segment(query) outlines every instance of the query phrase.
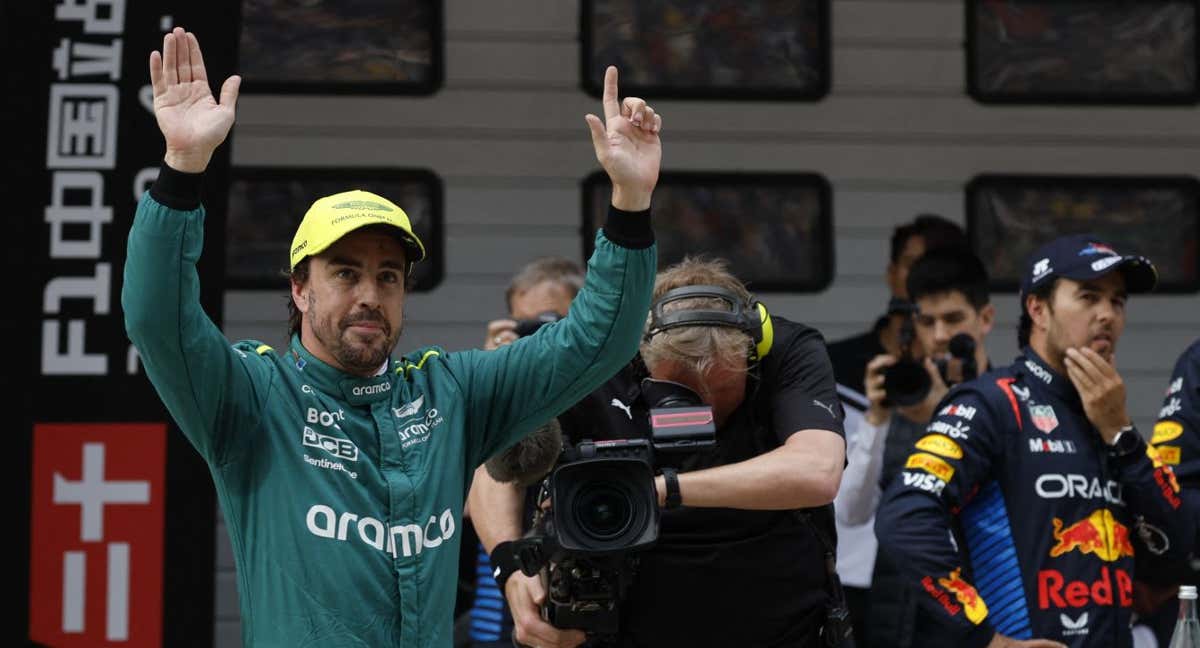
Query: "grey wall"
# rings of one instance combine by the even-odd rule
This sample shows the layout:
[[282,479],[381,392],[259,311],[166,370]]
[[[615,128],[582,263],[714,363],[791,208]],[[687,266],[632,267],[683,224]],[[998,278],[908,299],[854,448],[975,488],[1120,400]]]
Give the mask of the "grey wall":
[[[963,186],[980,172],[1150,174],[1200,174],[1200,114],[1194,108],[1000,108],[977,105],[964,94],[963,5],[959,0],[834,0],[833,5],[833,91],[820,103],[654,102],[664,119],[664,168],[672,170],[820,171],[834,184],[837,273],[831,288],[816,295],[769,295],[772,311],[817,326],[832,340],[860,330],[881,310],[888,296],[882,282],[889,231],[919,211],[932,211],[963,222]],[[548,254],[581,255],[579,180],[597,168],[582,115],[601,108],[578,88],[577,3],[560,0],[447,0],[446,5],[446,84],[430,98],[244,96],[240,101],[233,154],[235,165],[427,166],[445,182],[446,278],[436,291],[410,298],[403,349],[434,343],[454,350],[481,344],[483,322],[503,312],[502,291],[512,271],[532,257]],[[1200,296],[1134,298],[1118,358],[1134,419],[1146,430],[1158,409],[1172,361],[1199,332]],[[225,298],[226,333],[231,339],[256,338],[278,346],[284,342],[284,295],[231,290]],[[240,646],[234,566],[224,525],[218,525],[217,647]],[[993,359],[1006,362],[1015,352],[1016,296],[998,295],[999,325],[987,343]]]

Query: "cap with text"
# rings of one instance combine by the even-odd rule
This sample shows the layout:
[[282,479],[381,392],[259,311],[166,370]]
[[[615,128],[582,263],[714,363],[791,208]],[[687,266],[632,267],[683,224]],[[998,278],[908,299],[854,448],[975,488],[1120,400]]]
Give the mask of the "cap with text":
[[407,251],[409,264],[413,264],[423,259],[425,255],[424,246],[413,230],[407,214],[399,207],[387,199],[372,193],[360,190],[353,190],[324,197],[315,201],[306,213],[293,238],[290,255],[290,267],[293,271],[297,264],[305,258],[319,254],[349,233],[362,227],[373,225],[387,225],[395,228]]
[[1021,282],[1020,292],[1023,306],[1025,297],[1038,288],[1060,277],[1080,281],[1087,281],[1101,277],[1115,270],[1121,271],[1125,278],[1127,292],[1131,294],[1152,291],[1157,283],[1157,270],[1148,258],[1138,255],[1122,254],[1112,246],[1089,234],[1081,234],[1060,237],[1041,247],[1031,255]]

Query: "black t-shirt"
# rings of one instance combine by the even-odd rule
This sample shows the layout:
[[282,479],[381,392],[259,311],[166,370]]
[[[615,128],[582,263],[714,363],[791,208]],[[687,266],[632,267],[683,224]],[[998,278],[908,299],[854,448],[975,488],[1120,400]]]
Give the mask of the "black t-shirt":
[[[662,511],[660,539],[654,548],[641,555],[639,569],[622,611],[625,645],[663,647],[742,646],[746,647],[802,645],[820,624],[828,597],[823,546],[795,512],[685,507]],[[753,371],[748,381],[746,400],[717,432],[716,450],[688,455],[658,455],[657,462],[686,472],[748,460],[780,447],[792,433],[805,429],[824,429],[843,435],[833,370],[821,335],[814,329],[773,316],[774,340],[771,350]],[[572,443],[584,438],[598,440],[648,436],[648,408],[639,398],[641,371],[636,362],[559,419]],[[810,510],[812,520],[832,543],[837,538],[829,506]]]

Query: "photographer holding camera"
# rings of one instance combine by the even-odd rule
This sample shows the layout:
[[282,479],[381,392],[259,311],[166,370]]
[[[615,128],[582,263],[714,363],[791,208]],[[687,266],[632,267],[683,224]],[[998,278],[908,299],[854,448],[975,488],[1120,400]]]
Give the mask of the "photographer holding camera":
[[[938,215],[923,212],[909,222],[896,226],[890,237],[889,254],[884,277],[889,297],[886,310],[869,331],[828,344],[828,352],[832,362],[845,415],[844,424],[848,448],[856,444],[855,437],[869,404],[864,383],[867,363],[882,354],[899,355],[901,333],[908,321],[911,330],[911,305],[907,289],[907,277],[913,264],[928,252],[946,247],[960,249],[968,247],[965,234],[960,226]],[[869,634],[866,622],[870,615],[869,610],[873,568],[877,552],[873,516],[857,524],[847,524],[839,504],[837,521],[839,574],[845,586],[845,594],[853,617],[856,642]],[[844,478],[842,491],[846,490]]]
[[[720,263],[688,259],[658,275],[654,306],[638,359],[601,388],[613,398],[591,400],[594,416],[570,416],[563,425],[568,460],[555,471],[541,518],[552,516],[553,525],[535,524],[533,537],[515,543],[521,532],[522,491],[477,472],[470,505],[481,540],[492,549],[492,562],[516,622],[516,641],[541,648],[579,645],[584,634],[554,627],[543,619],[565,609],[551,604],[563,593],[551,550],[548,580],[521,572],[531,552],[513,549],[529,540],[562,549],[593,530],[592,539],[626,538],[637,559],[636,570],[621,571],[613,589],[620,617],[617,632],[601,638],[621,646],[807,646],[818,642],[837,583],[830,571],[835,534],[829,506],[839,483],[845,455],[834,378],[820,333],[768,313]],[[604,463],[592,459],[638,443],[656,448],[652,461],[661,474],[643,473],[652,511],[644,512],[633,461]],[[609,467],[617,479],[572,481],[566,469]],[[691,423],[710,425],[712,446],[697,437],[678,441]],[[631,562],[611,543],[597,542],[603,560]],[[605,601],[578,601],[575,611],[592,609],[604,618]],[[567,575],[587,579],[583,567]],[[614,485],[589,491],[590,484]]]
[[[847,466],[835,505],[839,522],[855,526],[872,520],[882,491],[902,470],[911,448],[923,435],[937,404],[948,391],[948,385],[974,378],[978,368],[986,369],[988,362],[984,340],[994,325],[995,311],[989,300],[988,277],[981,261],[967,250],[939,249],[922,256],[909,270],[905,286],[914,306],[902,330],[900,355],[879,354],[868,363],[864,379],[870,406],[849,437]],[[870,620],[864,635],[856,637],[856,646],[936,646],[942,637],[937,631],[940,620],[922,612],[905,584],[885,547],[881,547],[873,568],[867,616]],[[911,344],[916,341],[927,354],[914,357]]]

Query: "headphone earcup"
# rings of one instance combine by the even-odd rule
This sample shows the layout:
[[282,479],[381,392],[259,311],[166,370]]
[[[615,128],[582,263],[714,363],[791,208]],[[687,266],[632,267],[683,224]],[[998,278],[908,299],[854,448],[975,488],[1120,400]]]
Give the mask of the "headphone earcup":
[[764,304],[755,300],[752,304],[753,308],[758,312],[759,318],[758,327],[754,332],[753,338],[755,339],[756,345],[754,351],[754,360],[761,360],[767,356],[773,344],[773,325],[768,311]]

